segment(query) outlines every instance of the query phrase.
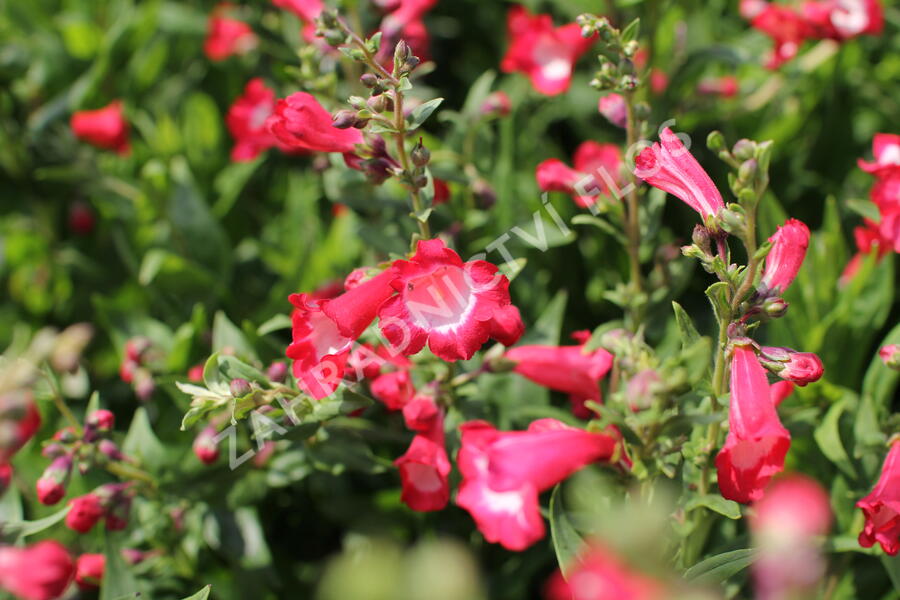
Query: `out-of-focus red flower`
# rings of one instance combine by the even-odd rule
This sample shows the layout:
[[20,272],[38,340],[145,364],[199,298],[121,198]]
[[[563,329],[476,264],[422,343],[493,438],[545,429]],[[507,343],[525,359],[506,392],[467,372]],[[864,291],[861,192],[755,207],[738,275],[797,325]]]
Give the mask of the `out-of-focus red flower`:
[[231,161],[240,162],[252,160],[265,150],[276,146],[288,153],[297,153],[281,143],[266,126],[267,119],[274,111],[276,101],[275,92],[266,86],[261,78],[253,78],[247,84],[243,93],[230,108],[226,117],[226,124],[235,142],[231,152]]
[[651,91],[658,95],[663,93],[667,89],[669,82],[668,76],[662,69],[654,68],[650,70],[649,78]]
[[95,493],[90,493],[74,498],[69,501],[70,509],[65,518],[65,522],[68,527],[73,530],[80,533],[85,533],[91,530],[94,526],[105,514],[105,510],[99,497]]
[[854,278],[861,267],[866,256],[875,250],[878,261],[885,256],[891,249],[891,241],[883,237],[880,225],[869,219],[864,219],[864,225],[854,228],[854,237],[857,248],[857,252],[848,263],[840,277],[840,284],[845,285]]
[[817,355],[813,353],[798,352],[788,348],[763,346],[760,350],[760,362],[769,370],[781,378],[801,386],[820,380],[824,370],[823,364]]
[[420,396],[416,404],[423,409],[429,399],[435,411],[429,412],[431,419],[423,418],[420,410],[419,421],[412,423],[419,426],[416,434],[407,452],[396,460],[395,464],[399,470],[402,484],[401,500],[412,509],[418,511],[433,511],[442,509],[448,504],[450,494],[448,478],[451,468],[445,445],[443,415],[431,397]]
[[800,14],[790,7],[773,4],[766,4],[751,21],[751,26],[771,37],[775,45],[766,63],[767,68],[775,69],[795,57],[804,41],[813,35],[809,22]]
[[786,399],[791,396],[794,390],[794,383],[790,381],[779,381],[769,386],[770,395],[773,405],[777,407]]
[[805,258],[809,243],[810,235],[808,227],[798,219],[788,219],[783,226],[778,227],[776,232],[768,239],[772,244],[772,248],[766,257],[765,266],[761,280],[766,289],[782,295],[795,278]]
[[199,363],[189,368],[187,375],[189,381],[194,382],[203,382],[204,363]]
[[231,9],[230,5],[220,3],[208,17],[208,30],[204,45],[204,52],[209,59],[215,61],[222,61],[233,55],[246,54],[257,46],[258,40],[251,27],[239,20],[224,15]]
[[391,10],[382,21],[380,29],[386,36],[392,36],[397,32],[403,29],[411,23],[418,22],[437,4],[437,0],[399,0],[383,7]]
[[583,466],[599,460],[613,460],[621,443],[617,437],[601,433],[592,433],[566,425],[554,419],[541,419],[532,423],[526,431],[501,432],[485,421],[471,421],[461,425],[462,438],[458,458],[458,466],[463,478],[456,500],[457,504],[469,511],[487,541],[498,543],[511,550],[523,550],[544,536],[545,529],[538,505],[538,494],[558,483]]
[[380,401],[390,410],[402,410],[405,405],[414,397],[415,390],[408,370],[400,370],[378,375],[371,383],[371,391],[373,396]]
[[273,4],[278,7],[289,10],[296,14],[300,19],[307,23],[313,22],[321,13],[324,9],[324,3],[320,0],[272,0]]
[[900,135],[883,133],[876,133],[873,138],[873,154],[875,161],[868,162],[861,158],[857,160],[860,168],[869,173],[882,177],[889,174],[893,171],[900,171]]
[[0,464],[4,464],[33,437],[41,425],[41,418],[31,393],[26,391],[13,391],[0,395],[0,424],[6,433],[0,437]]
[[39,542],[30,546],[22,548],[10,546],[0,547],[0,587],[24,600],[51,600],[61,597],[75,575],[75,564],[67,550],[56,541],[48,540]]
[[865,526],[859,537],[859,544],[867,548],[879,543],[884,551],[895,556],[900,548],[900,443],[892,443],[883,465],[880,477],[871,493],[859,501],[856,505],[863,511],[865,518]]
[[89,235],[93,230],[96,221],[94,213],[90,206],[84,202],[76,201],[70,205],[68,217],[68,225],[70,230],[77,235],[84,236]]
[[[430,60],[430,35],[424,22],[420,20],[413,20],[402,24],[399,29],[394,29],[382,23],[381,31],[383,35],[381,46],[376,59],[389,72],[393,70],[393,59],[395,47],[401,40],[405,41],[413,55],[423,62]],[[390,14],[385,19],[385,23],[390,19]]]
[[600,98],[598,102],[598,110],[605,118],[618,127],[625,128],[627,123],[627,108],[625,99],[620,94],[614,93],[610,93]]
[[450,190],[448,184],[443,180],[436,178],[433,179],[434,191],[434,196],[431,205],[436,206],[447,203],[450,197]]
[[36,483],[36,491],[39,502],[45,505],[53,505],[59,502],[66,494],[66,487],[72,468],[73,463],[71,455],[65,454],[54,459],[51,463],[44,471]]
[[581,418],[590,418],[594,413],[584,405],[586,401],[601,402],[602,398],[599,383],[612,367],[613,355],[601,348],[587,352],[583,344],[588,340],[582,336],[578,345],[566,346],[527,345],[509,349],[505,354],[505,358],[515,363],[514,371],[538,384],[569,395],[574,413]]
[[617,197],[618,191],[623,184],[622,170],[623,162],[620,148],[614,144],[586,141],[577,148],[573,158],[574,170],[557,159],[548,159],[537,165],[536,178],[541,191],[559,191],[569,193],[578,206],[588,207],[594,204],[598,195]]
[[[409,260],[396,260],[392,267],[393,279],[391,284],[398,294],[386,300],[379,309],[379,325],[384,336],[395,350],[406,355],[416,354],[427,344],[435,355],[447,361],[468,360],[497,331],[508,333],[513,330],[506,321],[510,316],[509,280],[498,272],[497,267],[483,260],[463,262],[457,253],[446,247],[440,239],[418,241],[415,255]],[[516,340],[504,339],[503,344]]]
[[697,89],[700,94],[720,96],[726,98],[731,98],[737,95],[739,90],[739,84],[738,79],[734,76],[724,76],[713,79],[705,79],[700,82]]
[[502,91],[495,91],[488,95],[480,107],[480,114],[487,117],[504,117],[509,115],[512,109],[512,103],[508,95]]
[[568,578],[564,577],[558,569],[548,581],[544,591],[546,600],[661,600],[668,597],[662,584],[650,578],[633,571],[609,551],[598,544],[594,543],[577,560],[570,570]]
[[729,431],[725,444],[718,454],[715,461],[718,475],[718,484],[723,497],[743,503],[759,500],[771,477],[783,469],[785,456],[790,446],[790,434],[781,424],[771,397],[765,370],[759,362],[751,345],[735,345],[731,368]]
[[266,126],[285,147],[294,150],[305,150],[310,151],[352,153],[356,145],[364,142],[362,133],[356,128],[340,129],[334,127],[332,117],[311,94],[304,92],[297,92],[284,99],[279,99],[276,103],[274,111],[267,119]]
[[86,590],[97,589],[100,585],[103,578],[105,567],[105,556],[102,554],[94,554],[90,553],[80,555],[76,562],[75,582],[81,590]]
[[721,195],[709,176],[675,134],[668,127],[660,133],[660,141],[645,149],[636,157],[634,174],[648,183],[679,198],[695,210],[705,219],[714,217],[724,205]]
[[885,365],[896,369],[900,367],[900,345],[896,344],[882,346],[879,351],[879,356]]
[[510,8],[507,19],[509,47],[501,63],[501,70],[505,72],[522,72],[529,77],[535,90],[544,95],[559,95],[569,88],[574,67],[578,58],[588,50],[596,38],[585,38],[581,36],[581,27],[574,23],[554,28],[551,16],[546,14],[532,15],[522,6],[516,5]]
[[192,449],[195,455],[203,464],[208,465],[214,463],[218,459],[220,452],[217,444],[215,440],[217,433],[215,426],[209,425],[201,430],[199,434],[196,436],[192,445]]
[[121,155],[126,155],[130,153],[129,133],[129,126],[124,116],[123,105],[120,100],[115,100],[105,107],[99,109],[78,111],[73,114],[70,121],[71,128],[75,136],[99,148],[111,150]]
[[13,473],[11,465],[3,463],[0,463],[0,495],[4,494],[9,487],[12,479]]

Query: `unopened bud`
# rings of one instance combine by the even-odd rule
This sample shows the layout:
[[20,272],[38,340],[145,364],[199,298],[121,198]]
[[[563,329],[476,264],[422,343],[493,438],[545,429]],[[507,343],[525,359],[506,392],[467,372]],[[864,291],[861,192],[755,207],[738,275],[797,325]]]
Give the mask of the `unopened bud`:
[[707,254],[710,254],[710,242],[711,238],[709,230],[704,225],[695,225],[692,235],[692,242]]
[[757,172],[758,165],[756,159],[749,159],[742,163],[739,169],[738,174],[739,181],[746,184],[751,182],[755,176]]
[[485,209],[491,208],[496,202],[496,193],[490,184],[483,179],[477,179],[472,186],[472,191],[479,204],[480,208]]
[[367,101],[367,106],[372,113],[380,113],[386,110],[387,106],[387,98],[385,94],[378,94],[370,97]]
[[480,112],[483,116],[492,117],[494,116],[501,117],[507,116],[511,111],[512,107],[511,101],[506,93],[502,91],[497,91],[492,93],[485,99],[480,108]]
[[365,73],[360,76],[360,83],[364,86],[368,88],[374,88],[378,83],[378,78],[372,73]]
[[409,55],[409,49],[407,43],[402,38],[395,48],[393,59],[394,67],[395,72],[399,73],[406,61]]
[[66,490],[66,484],[72,471],[72,458],[68,454],[55,458],[52,463],[47,467],[40,478],[36,481],[36,490],[39,501],[45,505],[53,505],[57,503],[65,496]]
[[207,465],[214,463],[219,458],[219,450],[215,441],[216,433],[215,427],[211,426],[207,426],[198,434],[193,443],[192,449],[199,460]]
[[69,502],[70,509],[65,518],[66,525],[71,529],[80,533],[88,533],[104,514],[104,508],[99,497],[92,493],[74,498]]
[[763,301],[762,309],[765,314],[771,318],[779,318],[785,315],[788,308],[788,303],[779,297],[770,297]]
[[95,429],[101,432],[111,431],[114,426],[115,418],[111,411],[104,409],[98,409],[89,415],[86,421],[86,425]]
[[756,144],[750,140],[746,139],[742,139],[736,142],[732,150],[732,153],[737,160],[744,161],[754,158],[756,148]]
[[251,392],[252,390],[250,383],[246,379],[240,378],[236,378],[231,381],[229,387],[230,387],[230,391],[233,397],[238,398],[245,396]]
[[151,375],[150,372],[140,368],[136,373],[135,376],[134,390],[139,400],[146,401],[151,398],[155,390],[155,384]]
[[347,129],[353,127],[357,121],[356,112],[352,110],[348,110],[344,109],[337,112],[333,117],[333,121],[332,126],[339,129]]
[[267,375],[270,380],[279,383],[284,382],[287,376],[288,370],[286,363],[279,361],[271,363],[267,370]]
[[97,447],[101,454],[102,454],[110,460],[115,461],[120,461],[124,459],[124,455],[121,452],[116,444],[112,441],[107,439],[104,439],[99,442]]
[[[423,145],[421,137],[412,150],[410,156],[413,163],[416,167],[424,167],[430,162],[430,151]],[[417,186],[421,188],[425,186]]]
[[324,29],[321,34],[329,45],[335,47],[343,45],[346,41],[347,38],[346,33],[338,29]]
[[136,337],[128,340],[125,345],[125,354],[127,358],[135,362],[140,363],[142,360],[144,354],[150,347],[151,343],[147,338],[141,337]]
[[710,150],[714,152],[718,152],[725,149],[725,140],[723,135],[719,130],[714,130],[709,133],[707,140],[707,146]]
[[54,442],[52,442],[44,447],[41,453],[44,457],[51,459],[55,458],[64,454],[66,451],[62,444]]

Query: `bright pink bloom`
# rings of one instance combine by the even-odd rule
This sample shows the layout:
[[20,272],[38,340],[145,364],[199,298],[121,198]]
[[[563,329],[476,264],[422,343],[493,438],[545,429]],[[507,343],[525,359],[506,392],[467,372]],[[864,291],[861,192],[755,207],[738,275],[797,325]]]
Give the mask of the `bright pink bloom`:
[[755,583],[754,590],[757,598],[761,600],[782,600],[788,598],[809,597],[825,571],[825,564],[817,538],[828,533],[832,517],[828,493],[814,480],[803,475],[790,475],[773,482],[767,489],[763,498],[754,504],[754,511],[751,515],[750,525],[758,555],[752,566]]
[[737,95],[739,90],[739,83],[737,78],[733,76],[724,76],[719,78],[702,80],[698,85],[698,92],[701,94],[721,96],[725,98],[731,98]]
[[402,487],[401,500],[414,511],[433,511],[443,509],[449,500],[449,483],[448,478],[451,467],[445,447],[443,416],[439,409],[432,416],[427,430],[418,432],[406,453],[394,462],[400,472]]
[[865,514],[865,526],[859,537],[859,545],[868,548],[878,542],[886,553],[895,556],[900,548],[900,443],[893,443],[890,448],[884,462],[880,478],[871,493],[856,504]]
[[75,574],[75,564],[66,549],[56,541],[50,540],[40,542],[24,548],[10,546],[0,547],[0,587],[24,600],[51,600],[61,597]]
[[509,330],[496,321],[509,318],[510,313],[509,280],[497,272],[497,267],[483,260],[463,262],[456,252],[446,247],[440,239],[418,241],[415,255],[409,261],[397,260],[392,265],[393,279],[391,284],[399,293],[382,304],[379,313],[381,330],[395,351],[408,355],[417,353],[427,344],[435,355],[447,361],[469,360],[496,330]]
[[241,162],[253,160],[262,152],[274,146],[280,146],[279,142],[266,126],[267,119],[274,112],[275,102],[275,92],[266,86],[262,79],[254,78],[247,83],[242,96],[238,97],[230,108],[226,117],[226,124],[235,143],[231,153],[231,159],[235,162]]
[[649,78],[651,91],[658,95],[663,93],[667,89],[669,82],[668,75],[662,70],[654,67],[650,72]]
[[203,377],[204,365],[202,362],[191,367],[188,371],[187,376],[190,382],[203,382]]
[[694,209],[705,219],[714,217],[724,205],[721,195],[707,173],[685,147],[681,141],[668,127],[660,133],[660,141],[645,149],[636,157],[634,174],[651,185],[677,197]]
[[458,458],[458,466],[463,478],[456,500],[457,504],[469,511],[487,542],[497,542],[511,550],[523,550],[544,536],[545,530],[538,506],[538,494],[563,480],[580,468],[595,461],[614,459],[619,447],[619,439],[602,433],[592,433],[568,426],[554,419],[541,419],[532,423],[526,431],[501,432],[485,421],[471,421],[461,425],[462,438]]
[[588,141],[578,146],[573,157],[574,170],[558,159],[548,159],[538,165],[536,171],[536,178],[541,191],[559,191],[569,193],[578,206],[589,207],[595,203],[598,194],[616,198],[620,197],[619,188],[624,185],[622,174],[623,161],[620,148],[614,144],[604,144]]
[[311,94],[304,92],[297,92],[284,99],[279,99],[275,106],[274,113],[267,118],[266,126],[285,147],[294,150],[351,153],[356,145],[364,142],[362,133],[356,128],[340,129],[333,126],[332,117]]
[[572,567],[566,579],[558,569],[545,586],[545,600],[662,600],[669,597],[660,583],[633,571],[606,549],[594,543],[576,562]]
[[809,243],[810,235],[808,227],[798,219],[788,219],[783,226],[778,227],[776,232],[768,239],[773,245],[766,258],[762,279],[762,283],[766,289],[778,294],[783,294],[794,280],[804,260]]
[[896,344],[890,344],[882,347],[879,351],[879,357],[883,360],[884,364],[893,368],[900,368],[900,345]]
[[764,11],[768,3],[766,0],[740,0],[739,7],[739,13],[744,19],[751,20],[759,14]]
[[569,87],[575,64],[578,58],[588,50],[596,38],[582,38],[580,28],[575,22],[554,29],[551,15],[531,15],[523,6],[515,5],[509,9],[507,22],[510,45],[501,63],[501,71],[506,72],[522,72],[529,76],[536,91],[546,95],[557,95],[566,91]]
[[401,410],[414,396],[415,390],[408,370],[399,370],[377,376],[371,383],[370,387],[372,395],[378,400],[382,402],[390,410]]
[[74,498],[69,501],[70,509],[65,518],[66,525],[71,529],[80,533],[86,533],[91,530],[94,526],[105,514],[105,510],[99,497],[92,493]]
[[105,569],[105,556],[102,554],[82,554],[77,558],[76,565],[75,582],[81,590],[86,590],[97,589],[100,585],[102,581]]
[[208,465],[214,463],[218,459],[220,452],[217,444],[215,440],[217,433],[215,426],[210,425],[203,428],[195,438],[192,445],[192,449],[195,455],[203,464]]
[[777,407],[794,392],[794,382],[783,380],[770,385],[769,389],[771,398],[773,405]]
[[215,61],[222,61],[233,55],[245,54],[257,46],[258,40],[250,27],[245,22],[222,15],[231,7],[223,4],[218,6],[209,17],[207,38],[204,43],[204,52],[209,59]]
[[0,440],[0,464],[4,464],[35,435],[41,425],[41,418],[33,398],[30,392],[16,391],[0,394],[0,425],[6,433]]
[[610,93],[600,98],[598,102],[598,110],[605,118],[618,127],[625,128],[627,123],[627,108],[625,100],[620,94],[614,93]]
[[442,413],[440,408],[435,401],[434,397],[426,394],[418,394],[403,406],[404,421],[409,430],[425,433],[432,430],[438,420],[442,420]]
[[785,456],[790,446],[790,434],[781,424],[771,398],[765,370],[758,361],[754,349],[749,345],[739,345],[734,348],[731,371],[729,424],[730,428],[725,444],[716,457],[719,489],[724,498],[744,503],[748,503],[760,499],[770,478],[783,469]]
[[799,352],[783,347],[771,347],[763,346],[760,351],[759,361],[769,370],[781,378],[801,386],[820,380],[824,370],[823,364],[816,354]]
[[287,356],[293,360],[293,370],[301,385],[307,392],[317,398],[328,396],[336,389],[345,370],[352,343],[358,338],[374,319],[379,308],[393,293],[391,282],[394,277],[393,271],[389,269],[333,299],[314,301],[305,294],[293,294],[288,298],[296,308],[292,316],[292,342],[287,349]]
[[594,413],[585,406],[585,401],[602,402],[602,397],[599,382],[609,371],[613,362],[613,355],[601,348],[591,351],[586,351],[584,345],[588,338],[581,336],[579,345],[563,346],[529,345],[512,348],[506,352],[505,358],[516,363],[514,371],[538,384],[569,395],[574,413],[581,418],[590,418]]
[[70,121],[71,128],[75,136],[99,148],[111,150],[121,155],[126,155],[130,153],[129,133],[129,126],[124,116],[121,100],[115,100],[105,107],[95,110],[78,111],[73,114]]
[[900,135],[883,133],[877,133],[873,138],[873,149],[874,161],[870,163],[858,158],[858,164],[860,168],[867,172],[880,177],[894,170],[900,170]]

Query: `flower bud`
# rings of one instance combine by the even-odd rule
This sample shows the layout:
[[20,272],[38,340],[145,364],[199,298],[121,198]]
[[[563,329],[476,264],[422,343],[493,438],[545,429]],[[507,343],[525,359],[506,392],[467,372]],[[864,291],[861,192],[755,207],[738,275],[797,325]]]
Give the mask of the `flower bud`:
[[201,383],[205,380],[203,378],[204,366],[206,366],[202,363],[192,366],[189,370],[187,374],[189,381],[194,382]]
[[801,386],[814,382],[821,378],[824,368],[821,361],[817,355],[812,353],[797,352],[789,348],[779,347],[769,347],[763,346],[760,350],[759,360],[769,370],[783,379]]
[[704,225],[695,225],[692,235],[692,242],[707,254],[710,254],[710,242],[711,238],[709,230]]
[[238,398],[245,396],[251,392],[252,390],[250,383],[246,379],[240,378],[236,378],[231,381],[229,387],[230,387],[230,391],[233,397]]
[[105,569],[105,556],[102,554],[83,554],[77,558],[76,564],[75,581],[79,589],[87,591],[99,588],[102,581]]
[[377,76],[372,73],[367,72],[360,76],[360,83],[367,88],[373,88],[378,84],[378,80]]
[[90,493],[85,495],[74,498],[69,501],[70,509],[66,516],[65,521],[66,525],[71,529],[80,533],[86,533],[92,529],[103,516],[105,512],[99,497],[93,493]]
[[135,379],[134,390],[140,401],[148,401],[152,396],[155,390],[155,384],[149,371],[145,369],[140,369],[136,372]]
[[64,444],[70,444],[75,442],[77,438],[75,431],[72,427],[64,427],[63,429],[59,430],[54,434],[53,439]]
[[51,459],[57,458],[59,456],[63,455],[66,451],[62,444],[56,442],[52,442],[45,446],[42,450],[41,454],[46,458]]
[[356,111],[344,109],[346,110],[341,110],[336,113],[333,118],[333,127],[340,129],[348,129],[354,126],[357,120]]
[[139,364],[142,360],[143,356],[150,347],[151,343],[147,338],[141,337],[136,337],[128,340],[125,345],[125,357]]
[[384,94],[378,94],[370,97],[366,102],[368,109],[373,113],[379,113],[384,112],[387,108],[387,103],[388,97]]
[[707,146],[710,150],[714,152],[718,152],[725,149],[725,140],[723,135],[719,130],[714,130],[709,133],[707,140]]
[[121,380],[126,383],[132,383],[134,378],[134,374],[138,367],[138,363],[130,359],[124,359],[120,365],[119,374]]
[[55,459],[45,470],[36,483],[36,488],[38,499],[43,505],[53,505],[57,503],[65,496],[66,490],[66,484],[69,478],[72,468],[72,457],[66,454]]
[[752,182],[758,170],[758,165],[756,159],[748,159],[740,165],[738,173],[738,180],[742,183],[746,184]]
[[115,418],[111,411],[104,409],[100,409],[91,413],[86,420],[86,426],[91,427],[100,432],[109,432],[114,426]]
[[335,47],[341,46],[345,43],[347,38],[346,33],[338,29],[326,29],[322,31],[322,36],[330,46]]
[[197,436],[194,441],[192,446],[194,453],[201,462],[207,465],[214,463],[219,458],[219,450],[215,438],[217,433],[215,427],[210,425],[204,428]]
[[737,160],[744,161],[754,158],[756,149],[756,144],[750,140],[746,139],[742,139],[736,142],[732,150],[732,153]]
[[479,111],[483,117],[506,117],[511,111],[512,107],[510,99],[506,93],[502,91],[496,91],[487,96],[481,105]]
[[497,197],[495,191],[489,183],[483,179],[477,179],[472,186],[472,191],[481,209],[490,209],[496,202]]
[[393,59],[394,68],[395,72],[399,73],[406,61],[410,53],[410,51],[406,41],[401,39],[395,47]]
[[26,599],[48,599],[61,597],[70,583],[75,571],[75,564],[66,549],[56,541],[49,540],[40,542],[24,548],[9,546],[0,547],[0,587],[9,592],[15,597]]
[[286,363],[279,361],[275,361],[267,368],[267,375],[270,380],[279,383],[286,381],[288,370]]
[[[410,153],[411,160],[416,167],[423,167],[427,165],[430,160],[430,151],[422,144],[422,139],[421,137]],[[424,187],[423,185],[418,187]]]
[[879,351],[879,356],[887,367],[897,370],[900,370],[900,345],[896,344],[892,344],[882,347]]
[[128,524],[132,500],[131,496],[122,495],[118,495],[111,503],[106,512],[105,519],[105,527],[107,531],[120,531],[126,529]]
[[116,444],[112,440],[104,439],[98,443],[98,449],[107,459],[114,461],[119,461],[124,460],[124,456]]
[[779,318],[785,315],[788,308],[789,304],[781,298],[776,296],[777,297],[768,297],[763,301],[762,310],[769,318]]

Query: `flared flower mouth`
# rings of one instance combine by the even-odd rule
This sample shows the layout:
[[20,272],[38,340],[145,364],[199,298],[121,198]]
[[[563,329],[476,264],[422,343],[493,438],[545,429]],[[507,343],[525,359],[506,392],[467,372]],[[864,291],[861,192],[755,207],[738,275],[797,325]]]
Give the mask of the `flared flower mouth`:
[[249,126],[252,131],[264,130],[266,121],[272,113],[274,109],[274,102],[267,100],[263,100],[254,106],[250,114],[249,122]]
[[412,279],[407,282],[403,295],[407,308],[420,328],[441,333],[453,332],[469,321],[476,303],[476,291],[473,287],[473,283],[462,268],[454,266],[440,266],[429,274]]
[[320,360],[326,356],[335,355],[349,349],[352,343],[351,339],[341,335],[336,324],[322,312],[312,312],[308,315],[311,332],[309,340],[315,350],[315,357]]
[[757,440],[741,441],[732,446],[730,452],[731,464],[736,470],[745,471],[758,468],[765,460],[773,450],[778,442],[778,438],[774,437],[768,437]]
[[442,489],[444,485],[441,477],[436,467],[430,464],[414,462],[407,462],[399,465],[401,476],[405,478],[411,486],[421,493],[434,493]]
[[551,81],[566,81],[571,77],[573,66],[571,52],[565,45],[560,44],[553,35],[548,34],[540,37],[533,49],[532,56],[537,69],[544,80]]

